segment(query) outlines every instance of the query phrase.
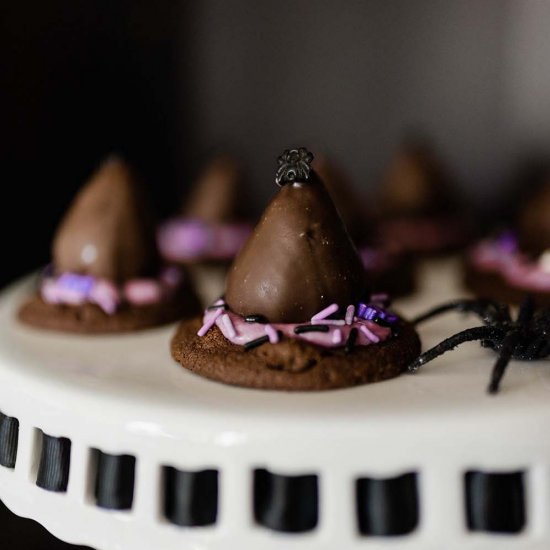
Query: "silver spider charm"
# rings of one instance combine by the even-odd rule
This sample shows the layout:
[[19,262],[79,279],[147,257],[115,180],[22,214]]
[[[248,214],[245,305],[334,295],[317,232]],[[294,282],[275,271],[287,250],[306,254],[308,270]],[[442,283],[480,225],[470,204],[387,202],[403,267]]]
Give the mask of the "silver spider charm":
[[292,183],[298,181],[307,181],[311,170],[311,163],[314,157],[312,153],[302,147],[297,149],[287,149],[278,159],[278,167],[276,175],[276,181],[277,185],[281,186],[287,183]]

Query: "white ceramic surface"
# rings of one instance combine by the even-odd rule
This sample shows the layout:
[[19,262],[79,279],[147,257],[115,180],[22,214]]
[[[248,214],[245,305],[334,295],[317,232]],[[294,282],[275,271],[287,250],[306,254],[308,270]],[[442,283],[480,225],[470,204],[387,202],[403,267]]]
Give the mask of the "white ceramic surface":
[[[124,336],[84,337],[44,333],[21,326],[14,318],[16,308],[33,283],[29,279],[6,290],[0,298],[0,411],[20,420],[19,451],[15,471],[0,467],[0,498],[17,514],[35,519],[61,539],[105,550],[191,549],[195,550],[364,549],[548,549],[550,540],[550,361],[511,364],[498,397],[489,397],[484,392],[495,356],[474,342],[426,366],[418,374],[358,388],[321,393],[280,393],[233,388],[202,379],[175,365],[169,354],[169,342],[173,327]],[[251,471],[256,467],[265,467],[278,473],[318,473],[320,480],[320,521],[316,531],[298,536],[275,534],[254,524],[251,501]],[[391,539],[358,537],[352,482],[359,476],[391,476],[413,470],[419,472],[421,521],[414,535]],[[466,531],[463,498],[463,473],[472,467],[495,471],[526,470],[527,528],[518,536],[480,535]],[[163,464],[190,470],[212,467],[220,470],[220,517],[215,527],[184,529],[170,525],[161,514],[160,469]],[[129,512],[110,512],[94,507],[91,495],[91,447],[112,453],[127,453],[137,456],[136,487],[133,510]],[[37,427],[52,436],[65,436],[72,440],[69,486],[66,494],[49,493],[36,487]],[[433,262],[423,268],[421,294],[400,304],[402,312],[418,313],[439,302],[466,294],[457,285],[454,262]],[[430,346],[459,329],[480,324],[476,318],[450,314],[421,327],[424,346]]]

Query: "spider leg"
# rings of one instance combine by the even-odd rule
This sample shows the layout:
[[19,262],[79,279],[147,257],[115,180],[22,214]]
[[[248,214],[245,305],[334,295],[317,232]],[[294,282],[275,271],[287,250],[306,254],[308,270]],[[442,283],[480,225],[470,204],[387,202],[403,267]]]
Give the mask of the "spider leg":
[[516,349],[514,353],[514,356],[521,360],[534,360],[548,358],[550,355],[550,334],[540,333],[538,336],[532,339],[527,347]]
[[466,299],[454,301],[438,306],[415,318],[412,322],[416,325],[437,316],[450,311],[470,312],[476,314],[487,324],[491,324],[500,323],[511,320],[508,307],[495,301],[486,299]]
[[441,355],[455,348],[462,343],[470,341],[492,339],[500,339],[503,335],[502,329],[489,326],[484,326],[467,329],[452,336],[443,341],[429,350],[420,355],[407,369],[411,372],[416,372],[420,367]]
[[529,322],[533,318],[535,311],[535,304],[533,296],[528,293],[522,301],[518,315],[517,321],[520,325],[524,325]]
[[498,359],[493,368],[489,385],[488,384],[487,392],[491,394],[496,394],[499,390],[500,383],[505,373],[507,367],[511,359],[515,349],[521,338],[521,333],[519,330],[515,330],[507,335],[504,340],[502,346]]

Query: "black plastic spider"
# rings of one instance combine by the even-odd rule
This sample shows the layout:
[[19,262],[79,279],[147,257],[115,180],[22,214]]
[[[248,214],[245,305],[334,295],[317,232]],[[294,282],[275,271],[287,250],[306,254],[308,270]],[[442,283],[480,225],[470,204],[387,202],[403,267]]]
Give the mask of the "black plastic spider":
[[309,174],[311,169],[311,163],[313,160],[313,154],[306,149],[302,147],[297,149],[287,149],[278,159],[278,167],[276,175],[276,182],[280,187],[286,183],[292,183],[296,181],[305,181],[309,178]]
[[532,297],[528,296],[524,299],[517,316],[514,320],[508,306],[491,300],[483,299],[454,301],[435,308],[415,319],[412,323],[417,324],[448,311],[470,312],[478,315],[485,325],[468,329],[452,336],[419,356],[409,367],[409,371],[416,372],[421,366],[456,347],[463,342],[479,340],[482,346],[492,349],[500,354],[494,366],[487,391],[491,394],[497,393],[506,369],[511,359],[532,361],[550,356],[550,309],[536,309]]

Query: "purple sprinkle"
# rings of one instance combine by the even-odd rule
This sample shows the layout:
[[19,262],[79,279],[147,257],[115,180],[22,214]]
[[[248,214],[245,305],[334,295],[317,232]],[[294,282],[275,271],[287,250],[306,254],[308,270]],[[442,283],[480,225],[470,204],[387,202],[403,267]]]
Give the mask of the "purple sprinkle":
[[377,320],[381,320],[387,323],[392,324],[398,321],[398,317],[392,313],[388,312],[381,308],[371,304],[360,303],[357,310],[357,317],[365,320],[372,321],[376,322]]
[[66,289],[83,295],[88,296],[95,283],[94,277],[75,274],[73,273],[64,273],[59,277],[58,282],[59,286]]
[[357,316],[363,319],[368,320],[372,320],[377,314],[377,309],[370,305],[364,303],[360,303],[358,307],[356,312]]

